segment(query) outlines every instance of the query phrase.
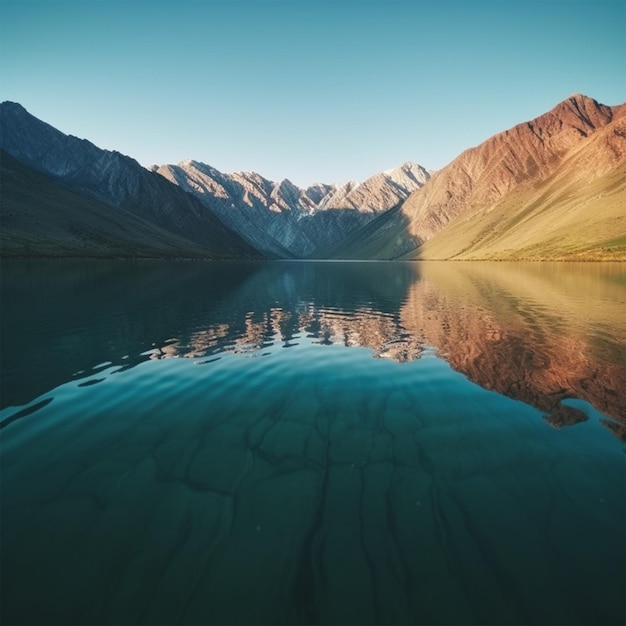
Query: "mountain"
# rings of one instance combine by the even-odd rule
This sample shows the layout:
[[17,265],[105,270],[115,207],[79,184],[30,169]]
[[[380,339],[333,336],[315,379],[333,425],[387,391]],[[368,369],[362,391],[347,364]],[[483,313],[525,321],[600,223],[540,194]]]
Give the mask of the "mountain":
[[360,184],[351,182],[330,191],[327,196],[320,201],[320,208],[353,208],[363,212],[371,212],[380,213],[395,206],[402,200],[408,197],[409,193],[422,187],[430,177],[430,173],[420,165],[410,162],[406,162],[395,168],[375,175]]
[[475,212],[470,216],[462,215],[423,245],[408,258],[420,258],[566,260],[609,260],[626,259],[626,105],[613,111],[612,121],[603,127],[594,129],[584,141],[563,153],[554,172],[537,183],[521,185],[493,204]]
[[176,256],[305,258],[606,260],[626,258],[626,105],[608,106],[576,93],[543,115],[498,134],[463,153],[443,169],[433,174],[413,162],[375,175],[361,183],[317,184],[302,189],[289,181],[273,182],[254,172],[223,173],[206,164],[191,160],[145,169],[133,159],[63,133],[35,118],[19,105],[5,101],[0,107],[0,148],[22,165],[3,157],[2,254],[56,253]]
[[24,165],[0,149],[0,175],[2,194],[0,216],[0,248],[3,256],[87,257],[205,257],[211,255],[202,246],[181,236],[176,235],[130,212],[87,196],[64,186],[53,179]]
[[0,148],[7,154],[3,157],[2,198],[3,254],[78,254],[88,256],[111,253],[117,256],[204,256],[210,258],[261,257],[257,251],[223,224],[195,198],[156,174],[149,172],[134,160],[117,152],[103,150],[86,140],[66,135],[31,115],[19,104],[4,101],[0,106]]
[[415,163],[405,163],[394,169],[374,175],[360,184],[352,181],[341,185],[316,184],[305,189],[296,186],[288,180],[277,183],[252,172],[225,174],[206,164],[191,159],[174,165],[153,166],[152,170],[194,195],[224,222],[250,243],[267,254],[285,257],[305,257],[314,255],[317,250],[342,239],[406,199],[412,191],[421,188],[430,177],[429,171]]
[[589,259],[626,258],[626,218],[624,207],[626,146],[625,105],[610,107],[577,93],[545,114],[492,137],[478,146],[464,152],[447,166],[435,174],[421,190],[412,193],[398,210],[381,215],[378,220],[351,234],[342,242],[323,251],[322,255],[350,258],[477,259]]

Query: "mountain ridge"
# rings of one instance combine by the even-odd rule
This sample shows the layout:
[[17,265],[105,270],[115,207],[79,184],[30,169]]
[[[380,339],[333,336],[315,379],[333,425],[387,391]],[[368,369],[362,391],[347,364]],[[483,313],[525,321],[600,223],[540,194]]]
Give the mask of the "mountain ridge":
[[[529,121],[523,122],[491,137],[478,146],[466,150],[432,178],[436,180],[455,177],[464,181],[459,184],[457,193],[449,195],[450,184],[445,185],[448,204],[463,201],[469,196],[472,205],[486,206],[492,203],[513,187],[532,178],[546,178],[551,174],[561,154],[611,120],[615,107],[608,107],[580,94],[576,94],[559,103],[549,111]],[[404,205],[408,215],[424,218],[433,214],[444,203],[436,193],[441,183],[430,185],[426,196],[419,199],[414,196]],[[411,233],[419,237],[423,231],[425,238],[434,233],[427,228],[415,228]]]
[[326,184],[318,183],[307,188],[299,188],[287,179],[277,182],[267,179],[255,172],[237,172],[226,174],[207,164],[188,158],[174,165],[151,166],[152,170],[192,194],[227,225],[266,254],[300,258],[311,256],[320,248],[338,241],[353,230],[366,224],[380,214],[396,206],[430,178],[429,172],[419,164],[406,162],[395,168],[373,175],[361,183]]
[[[149,172],[133,159],[114,151],[102,150],[87,140],[65,134],[28,113],[25,108],[16,103],[4,102],[0,105],[0,148],[22,164],[73,192],[70,204],[79,205],[82,197],[101,203],[97,205],[85,202],[99,217],[103,210],[102,204],[123,210],[158,229],[174,236],[172,244],[175,249],[183,241],[190,241],[194,252],[210,258],[262,258],[261,254],[211,214],[193,197],[154,173]],[[48,203],[49,198],[32,196],[31,200],[44,210],[52,210],[54,203]],[[117,253],[129,256],[136,255],[132,248]],[[137,244],[142,245],[142,232],[135,232]],[[63,195],[59,187],[49,187],[43,183],[49,194],[53,188]],[[92,215],[85,211],[84,218],[88,226]],[[132,219],[134,226],[126,225],[131,231],[140,223]],[[30,177],[23,171],[20,180],[25,181]],[[22,223],[20,228],[28,230],[27,224]],[[115,219],[123,219],[118,211]],[[3,189],[9,183],[3,179]],[[72,239],[71,233],[66,233],[68,240]],[[170,255],[169,245],[164,253]],[[22,195],[28,196],[28,188]],[[107,231],[101,235],[108,238]],[[83,253],[89,255],[88,247]],[[19,203],[12,207],[17,210]]]
[[[449,164],[434,174],[421,190],[412,193],[399,210],[382,215],[375,231],[365,229],[351,233],[344,243],[322,251],[323,257],[393,259],[510,259],[514,258],[543,259],[626,259],[626,249],[610,244],[611,239],[626,236],[624,203],[621,199],[626,133],[623,128],[625,105],[608,106],[576,93],[544,114],[493,136],[476,146],[465,150]],[[520,221],[525,221],[525,231],[516,228],[511,236],[486,250],[481,250],[485,237],[495,230],[504,231],[503,222],[514,226]],[[558,237],[565,238],[566,246],[544,237],[539,228],[558,228]],[[558,180],[568,188],[571,197],[556,198]],[[605,198],[604,188],[619,187],[616,192]],[[579,165],[577,169],[567,165],[574,158]],[[558,214],[576,216],[567,222]],[[533,220],[525,219],[534,205]],[[593,245],[585,247],[586,238]],[[596,145],[593,137],[599,133]]]
[[[536,171],[517,173],[519,179],[504,193],[499,193],[491,199],[484,199],[485,184],[498,178],[498,172],[480,181],[476,191],[472,190],[468,207],[450,220],[449,227],[434,234],[410,258],[503,259],[507,258],[548,259],[587,259],[619,258],[626,252],[626,247],[609,243],[616,236],[626,236],[626,213],[624,199],[626,172],[626,105],[609,107],[584,96],[576,95],[559,104],[545,115],[515,127],[507,133],[522,133],[526,126],[536,137],[536,128],[545,122],[556,131],[547,139],[537,138],[538,143],[547,149],[537,154],[545,158]],[[407,212],[414,211],[415,216],[425,209],[425,202],[415,197],[415,205],[408,205]],[[502,161],[494,167],[502,167]]]
[[[147,168],[119,152],[103,150],[86,140],[67,135],[29,114],[20,104],[7,102],[0,104],[0,147],[18,161],[73,192],[71,206],[85,197],[127,212],[115,214],[118,220],[130,213],[149,226],[151,246],[170,232],[173,249],[188,241],[194,250],[206,248],[207,255],[282,258],[445,259],[626,260],[626,104],[609,107],[581,94],[574,94],[543,114],[495,135],[461,153],[448,165],[435,173],[409,161],[359,182],[317,183],[302,189],[287,179],[275,183],[254,172],[225,173],[194,159]],[[48,196],[61,188],[37,180]],[[55,204],[31,195],[32,200],[50,208]],[[96,216],[103,212],[101,205],[89,205]],[[32,174],[20,173],[23,184]],[[102,237],[112,236],[105,227]]]
[[82,194],[27,166],[0,149],[0,178],[2,182],[2,198],[0,216],[0,249],[3,257],[26,257],[155,258],[210,257],[204,248],[193,241],[172,233],[126,210]]

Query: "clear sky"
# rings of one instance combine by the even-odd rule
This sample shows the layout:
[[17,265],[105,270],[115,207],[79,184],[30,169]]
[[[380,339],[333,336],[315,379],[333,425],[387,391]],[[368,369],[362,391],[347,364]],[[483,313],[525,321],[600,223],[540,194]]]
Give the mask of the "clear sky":
[[545,112],[573,93],[583,93],[609,105],[626,101],[626,0],[431,0],[333,1],[281,0],[0,0],[0,100],[12,100],[61,130],[134,157],[143,165],[173,163],[191,157],[224,171],[253,170],[275,181],[287,178],[300,185],[358,180],[407,160],[438,170],[466,149],[507,128]]

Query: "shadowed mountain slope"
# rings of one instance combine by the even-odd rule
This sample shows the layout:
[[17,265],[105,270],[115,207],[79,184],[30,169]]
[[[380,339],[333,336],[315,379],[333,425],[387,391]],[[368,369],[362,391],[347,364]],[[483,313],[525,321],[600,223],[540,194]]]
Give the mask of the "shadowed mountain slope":
[[387,260],[399,258],[407,252],[415,249],[422,242],[407,235],[409,220],[402,212],[402,207],[399,205],[380,215],[366,225],[351,232],[343,239],[325,247],[316,250],[310,257],[318,259],[380,259]]
[[[0,147],[16,160],[48,177],[46,182],[40,177],[33,188],[29,189],[32,174],[11,164],[4,170],[2,180],[3,193],[9,189],[12,200],[6,208],[10,213],[10,219],[4,222],[6,228],[20,227],[9,249],[11,253],[18,253],[20,237],[25,241],[41,230],[41,224],[28,223],[29,210],[40,216],[47,212],[45,220],[50,226],[54,218],[51,212],[63,205],[68,213],[59,213],[57,222],[52,229],[58,242],[62,241],[63,221],[69,219],[70,212],[77,219],[82,206],[83,230],[92,232],[86,241],[93,241],[96,234],[107,242],[105,248],[113,244],[112,238],[117,227],[122,228],[123,236],[114,247],[121,256],[134,256],[145,253],[168,256],[178,249],[179,255],[204,256],[210,258],[261,257],[256,250],[228,228],[191,195],[157,175],[148,171],[132,159],[119,153],[100,149],[88,141],[66,135],[31,115],[19,104],[5,102],[0,105]],[[102,220],[106,214],[105,204],[113,207],[111,215],[116,227],[108,230]],[[67,233],[68,249],[75,249],[77,241],[74,235]],[[10,230],[4,234],[5,242],[13,234]],[[24,203],[27,197],[34,204],[27,207]],[[37,250],[32,248],[24,254],[36,254]],[[50,249],[44,243],[42,249]],[[52,186],[54,180],[60,185]]]
[[211,256],[210,252],[198,244],[168,231],[130,212],[94,199],[66,187],[47,176],[24,165],[0,149],[0,177],[1,185],[0,218],[0,251],[3,256],[87,257],[160,257]]

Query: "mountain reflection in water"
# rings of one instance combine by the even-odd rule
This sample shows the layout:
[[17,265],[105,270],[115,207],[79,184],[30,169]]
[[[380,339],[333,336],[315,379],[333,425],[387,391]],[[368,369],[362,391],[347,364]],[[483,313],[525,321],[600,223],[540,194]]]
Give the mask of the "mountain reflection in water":
[[[626,268],[619,264],[409,263],[291,262],[259,263],[146,262],[132,263],[109,262],[77,263],[5,262],[3,281],[2,366],[2,406],[22,404],[72,378],[92,375],[105,364],[128,368],[148,358],[186,357],[200,360],[226,352],[258,352],[278,342],[286,348],[296,345],[299,332],[322,344],[369,347],[375,357],[403,362],[419,359],[425,347],[433,347],[452,367],[478,385],[538,408],[555,428],[587,420],[586,413],[561,401],[572,398],[583,400],[617,422],[605,423],[616,436],[626,441],[626,339],[626,323],[622,308],[626,299]],[[43,311],[37,308],[37,301],[46,303]]]
[[1,411],[2,572],[0,619],[3,623],[108,624],[340,623],[345,624],[624,624],[624,455],[618,438],[624,440],[625,268],[609,265],[286,262],[57,262],[4,262],[1,286]]

